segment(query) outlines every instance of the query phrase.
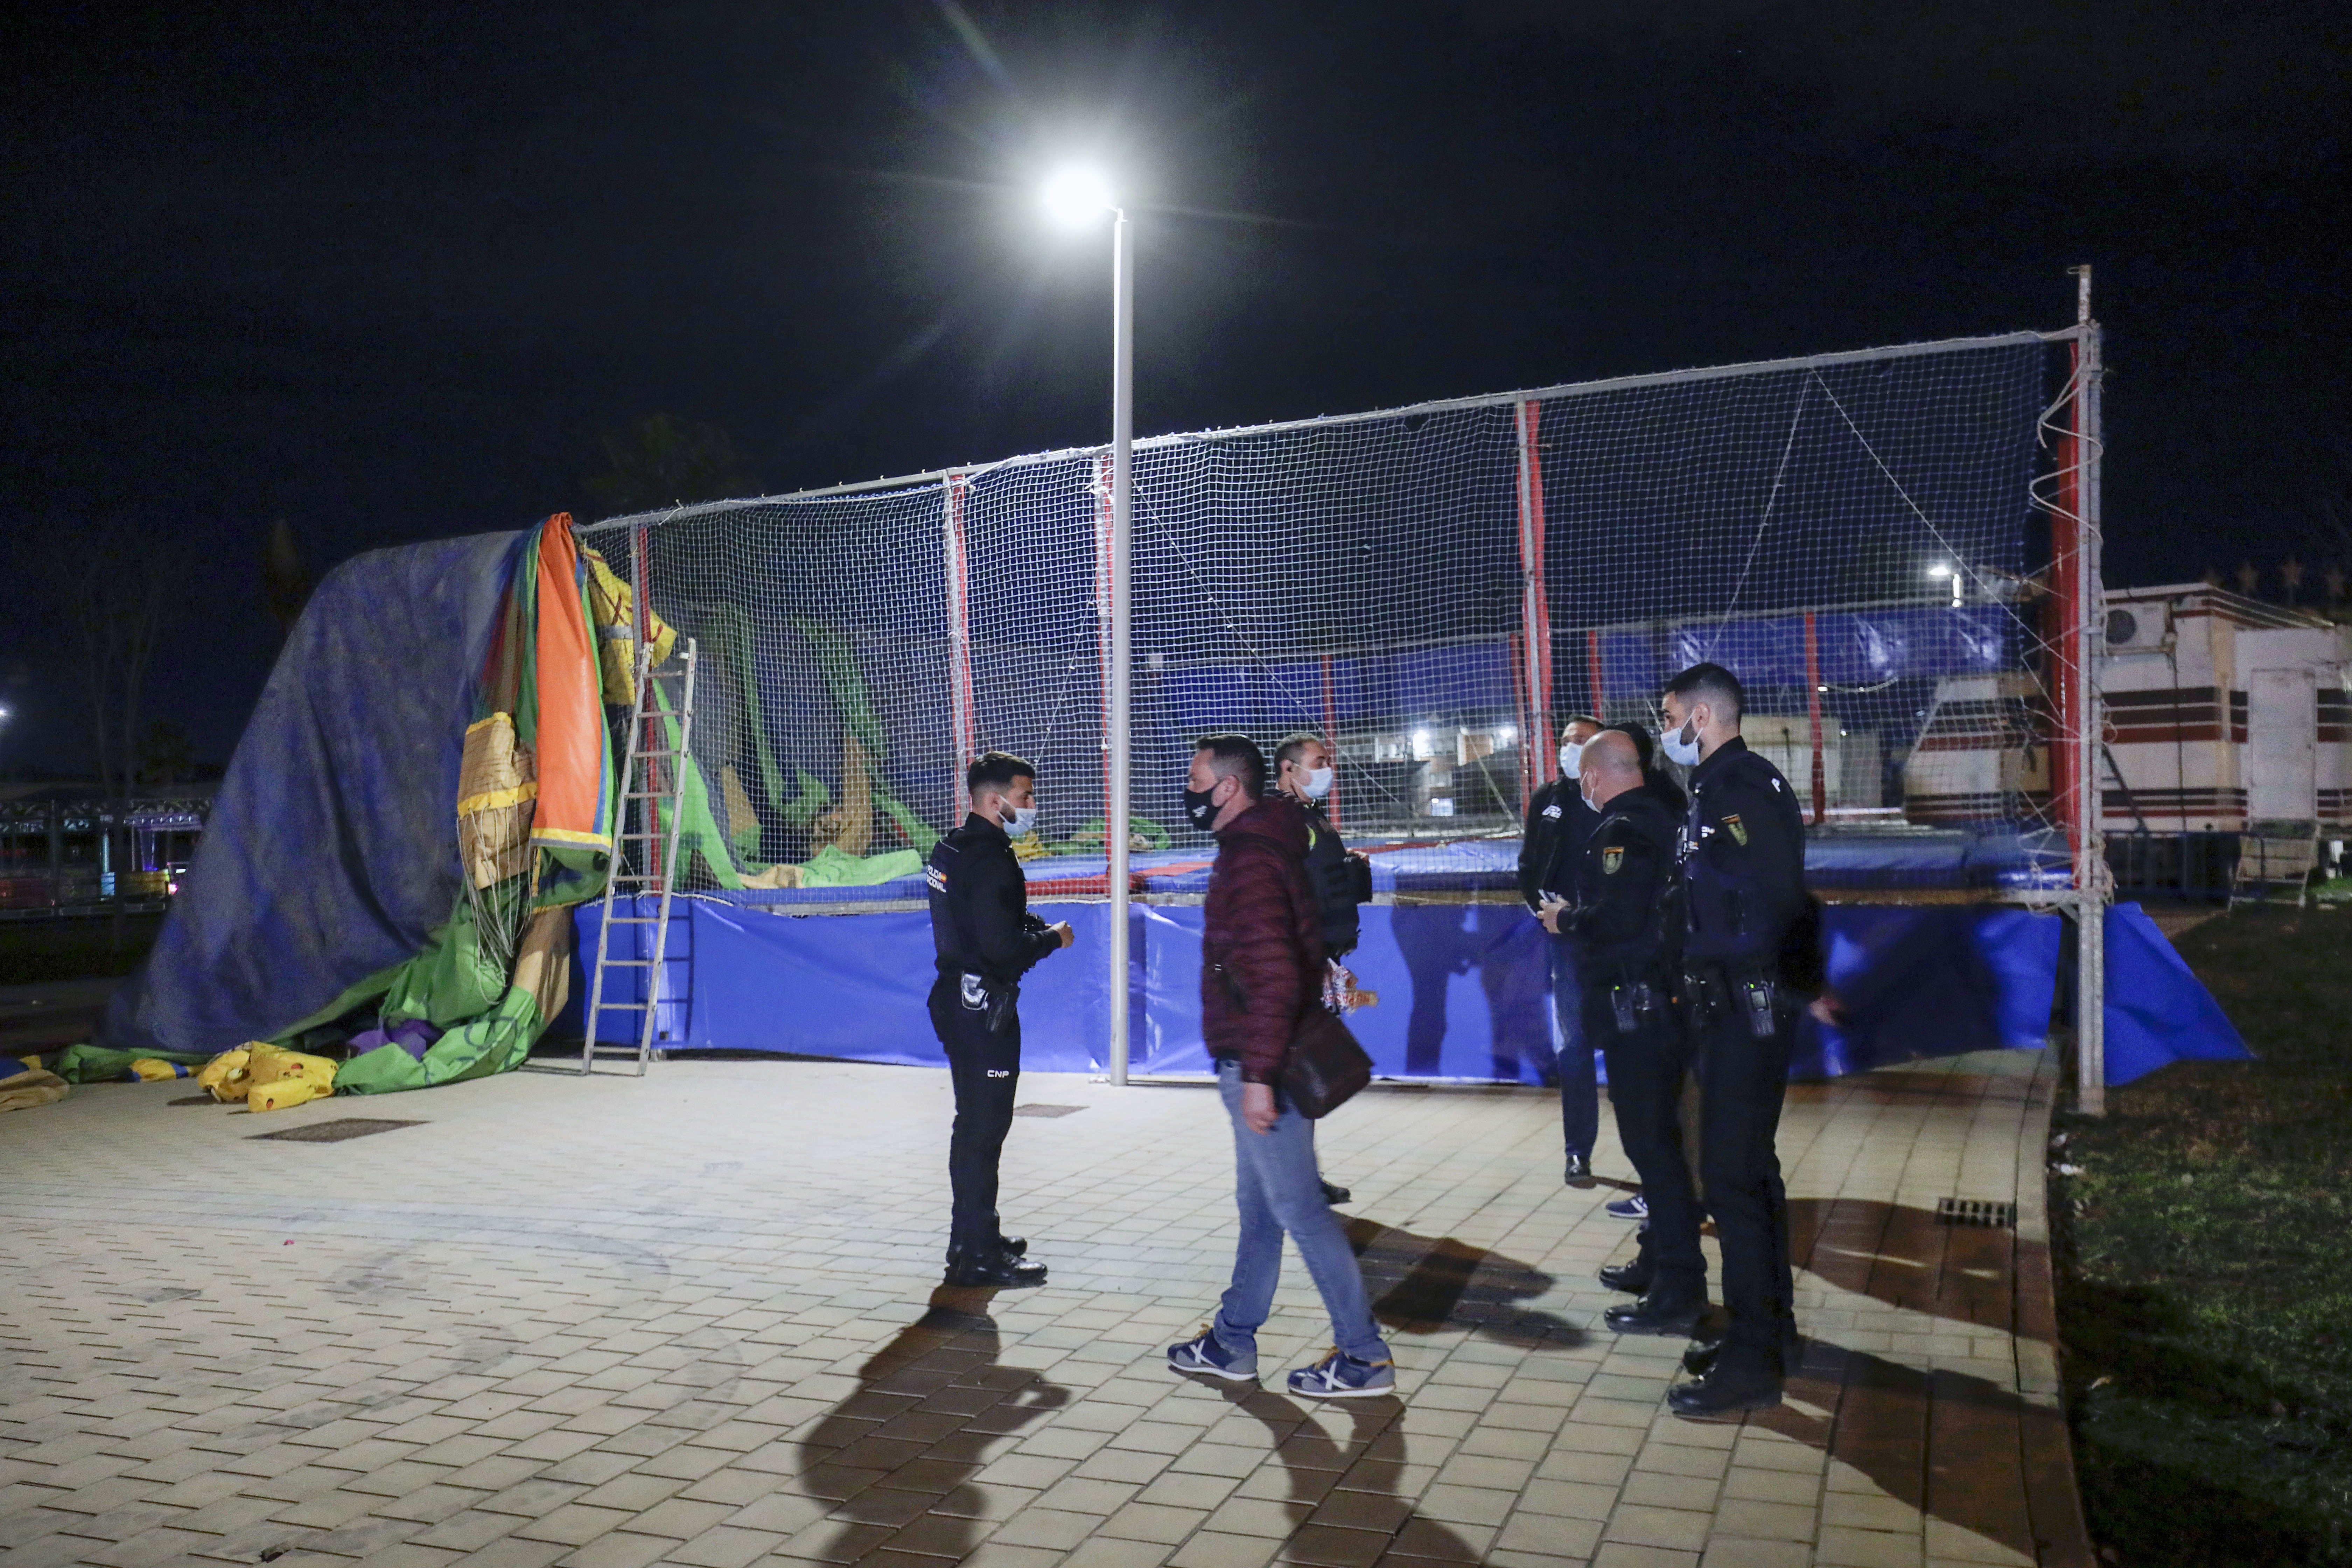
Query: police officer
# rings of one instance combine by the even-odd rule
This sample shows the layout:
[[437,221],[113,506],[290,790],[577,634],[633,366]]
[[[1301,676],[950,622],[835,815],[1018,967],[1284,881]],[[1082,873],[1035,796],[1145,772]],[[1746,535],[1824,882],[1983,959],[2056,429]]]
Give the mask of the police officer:
[[1011,842],[1032,830],[1035,821],[1034,765],[1008,753],[989,751],[966,771],[971,814],[934,847],[925,871],[939,973],[929,997],[929,1015],[950,1067],[956,1110],[948,1154],[953,1208],[945,1276],[949,1285],[1020,1287],[1044,1283],[1046,1267],[1024,1259],[1025,1239],[1003,1235],[996,1208],[1000,1153],[1010,1127],[1020,1067],[1019,982],[1029,968],[1074,940],[1068,923],[1048,925],[1026,909],[1025,880]]
[[1738,679],[1719,665],[1701,663],[1676,675],[1663,695],[1662,742],[1669,759],[1689,768],[1690,805],[1678,847],[1685,920],[1682,990],[1701,1089],[1700,1163],[1707,1211],[1717,1225],[1727,1326],[1720,1343],[1685,1357],[1701,1378],[1669,1392],[1670,1407],[1684,1415],[1713,1415],[1776,1405],[1796,1346],[1784,1189],[1774,1142],[1786,1086],[1792,1033],[1801,1001],[1782,980],[1783,955],[1811,907],[1803,882],[1804,829],[1796,796],[1779,769],[1747,747],[1739,732],[1745,696]]
[[1595,825],[1572,862],[1569,898],[1547,897],[1542,918],[1547,928],[1573,942],[1585,1038],[1602,1048],[1622,1145],[1642,1180],[1650,1211],[1640,1256],[1633,1264],[1602,1271],[1603,1283],[1641,1292],[1640,1300],[1609,1309],[1605,1321],[1618,1332],[1688,1335],[1706,1303],[1706,1266],[1699,1247],[1697,1202],[1685,1161],[1676,1110],[1686,1063],[1684,1030],[1671,1007],[1682,921],[1675,900],[1677,823],[1645,784],[1639,747],[1623,731],[1604,730],[1582,746],[1577,782],[1584,803],[1596,813]]
[[[1518,886],[1528,909],[1540,916],[1547,893],[1566,894],[1580,852],[1597,818],[1580,794],[1579,760],[1582,749],[1602,727],[1599,718],[1579,713],[1561,721],[1558,777],[1536,789],[1529,801],[1518,863]],[[1594,1043],[1584,1036],[1573,935],[1562,934],[1548,947],[1554,1007],[1560,1044],[1556,1059],[1561,1098],[1565,1183],[1586,1189],[1595,1184],[1589,1163],[1598,1131],[1598,1081],[1594,1068]]]
[[[1291,734],[1279,742],[1276,754],[1276,788],[1297,802],[1307,813],[1308,838],[1306,866],[1308,883],[1316,898],[1322,934],[1336,981],[1352,990],[1354,976],[1339,963],[1360,941],[1360,907],[1372,897],[1369,859],[1360,852],[1349,851],[1328,815],[1328,800],[1337,776],[1331,752],[1321,737],[1303,731]],[[1350,1201],[1349,1190],[1324,1179],[1320,1185],[1327,1204],[1340,1205]]]

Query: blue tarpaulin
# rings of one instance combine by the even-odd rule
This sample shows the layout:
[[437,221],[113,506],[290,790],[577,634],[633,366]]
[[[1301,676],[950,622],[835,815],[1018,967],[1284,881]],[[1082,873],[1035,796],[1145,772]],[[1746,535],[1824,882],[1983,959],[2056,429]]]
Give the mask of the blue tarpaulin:
[[[795,916],[696,899],[676,904],[660,1027],[667,1048],[747,1048],[935,1067],[942,1060],[923,1008],[933,958],[927,915],[919,910]],[[1802,1024],[1793,1070],[1800,1077],[1828,1076],[1971,1049],[2041,1047],[2046,1037],[2059,947],[2057,919],[2000,907],[1832,907],[1827,913],[1832,977],[1853,1009],[1845,1030]],[[1377,904],[1363,910],[1363,941],[1350,961],[1361,984],[1381,999],[1349,1020],[1382,1077],[1537,1083],[1552,1079],[1553,1035],[1544,934],[1517,903]],[[1131,911],[1129,1006],[1137,1072],[1181,1074],[1207,1069],[1198,1029],[1201,905],[1140,903]],[[1101,954],[1109,910],[1102,902],[1046,905],[1076,928],[1078,944],[1034,970],[1023,991],[1024,1060],[1038,1070],[1100,1070],[1109,1017]],[[582,908],[580,952],[593,954],[598,909]],[[607,1016],[604,1032],[615,1038],[635,1027],[636,1013]],[[637,970],[607,976],[628,1000]]]
[[2175,1061],[2250,1059],[2252,1054],[2211,994],[2138,903],[2112,906],[2105,920],[2105,1081],[2111,1086],[2125,1084]]
[[374,973],[414,957],[449,919],[461,885],[455,818],[460,760],[474,686],[522,533],[499,533],[366,552],[337,567],[320,583],[278,658],[219,789],[183,892],[174,900],[146,964],[111,1000],[97,1040],[110,1047],[215,1053],[278,1033]]

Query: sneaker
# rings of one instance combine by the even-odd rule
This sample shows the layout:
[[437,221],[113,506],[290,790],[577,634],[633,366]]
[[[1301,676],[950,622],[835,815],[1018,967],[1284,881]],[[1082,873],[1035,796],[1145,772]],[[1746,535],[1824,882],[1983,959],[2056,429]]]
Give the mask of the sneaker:
[[1646,1219],[1648,1213],[1645,1198],[1641,1192],[1637,1191],[1626,1196],[1608,1202],[1604,1211],[1612,1217],[1627,1221],[1638,1221]]
[[1170,1365],[1180,1372],[1203,1373],[1235,1381],[1253,1380],[1258,1375],[1255,1352],[1235,1352],[1223,1346],[1208,1325],[1204,1325],[1194,1339],[1168,1348],[1167,1355]]
[[1324,1398],[1339,1398],[1385,1395],[1394,1392],[1395,1384],[1393,1360],[1369,1362],[1351,1357],[1335,1348],[1315,1365],[1291,1372],[1286,1383],[1293,1394]]

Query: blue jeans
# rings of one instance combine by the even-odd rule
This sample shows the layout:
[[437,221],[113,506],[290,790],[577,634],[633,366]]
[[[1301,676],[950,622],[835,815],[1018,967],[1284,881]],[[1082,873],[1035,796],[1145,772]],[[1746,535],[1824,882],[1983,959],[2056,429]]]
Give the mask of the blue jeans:
[[1590,1158],[1598,1132],[1598,1081],[1593,1044],[1584,1033],[1581,992],[1572,952],[1568,942],[1552,938],[1549,942],[1553,1001],[1559,1036],[1557,1068],[1561,1103],[1565,1152]]
[[1256,1331],[1267,1319],[1280,1275],[1285,1234],[1296,1243],[1331,1319],[1334,1342],[1341,1351],[1362,1361],[1385,1361],[1390,1353],[1371,1316],[1360,1269],[1339,1219],[1322,1197],[1314,1145],[1314,1123],[1286,1105],[1273,1131],[1261,1135],[1241,1119],[1242,1088],[1238,1063],[1229,1059],[1218,1063],[1218,1086],[1234,1129],[1239,1231],[1233,1279],[1212,1326],[1219,1342],[1230,1351],[1255,1354]]

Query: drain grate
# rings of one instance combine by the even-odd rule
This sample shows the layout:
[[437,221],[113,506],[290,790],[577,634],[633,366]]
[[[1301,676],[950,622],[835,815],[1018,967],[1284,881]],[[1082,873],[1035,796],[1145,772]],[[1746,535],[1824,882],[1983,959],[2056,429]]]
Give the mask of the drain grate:
[[2016,1222],[2016,1206],[2013,1203],[1949,1197],[1938,1198],[1936,1215],[1937,1222],[1943,1225],[2005,1228],[2012,1228]]
[[254,1135],[253,1141],[278,1141],[320,1142],[339,1142],[425,1123],[420,1121],[383,1119],[346,1118]]
[[1018,1106],[1011,1113],[1016,1117],[1058,1118],[1083,1110],[1087,1107],[1076,1105],[1059,1105],[1037,1103],[1030,1103]]

